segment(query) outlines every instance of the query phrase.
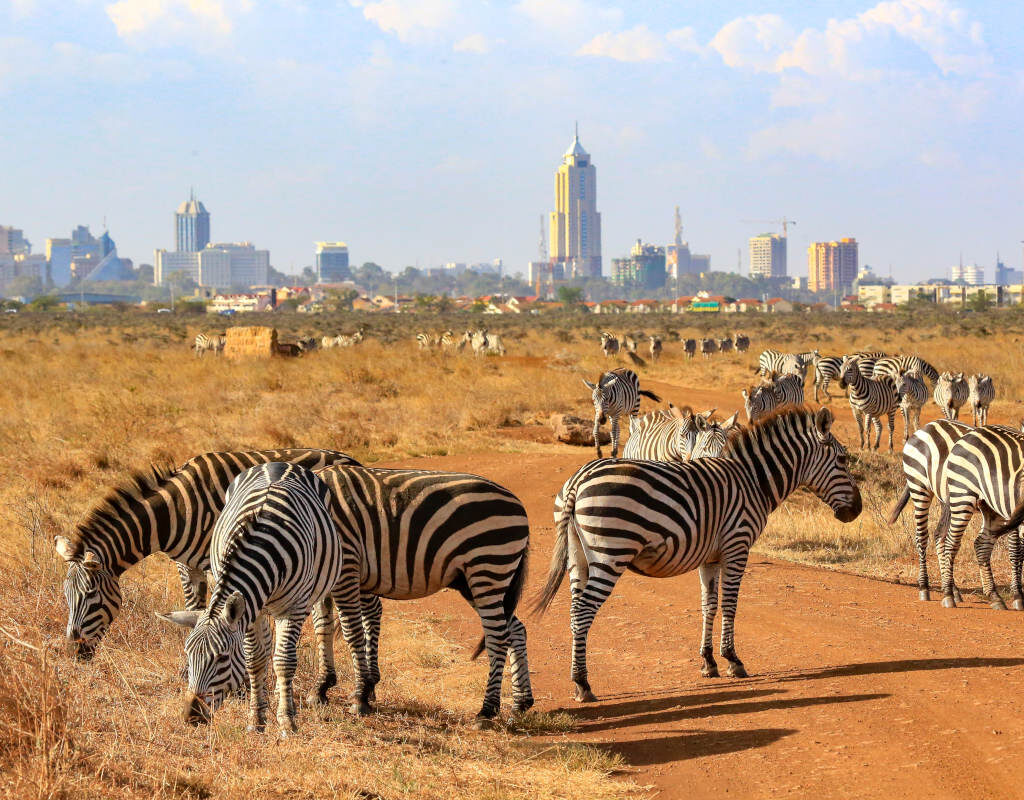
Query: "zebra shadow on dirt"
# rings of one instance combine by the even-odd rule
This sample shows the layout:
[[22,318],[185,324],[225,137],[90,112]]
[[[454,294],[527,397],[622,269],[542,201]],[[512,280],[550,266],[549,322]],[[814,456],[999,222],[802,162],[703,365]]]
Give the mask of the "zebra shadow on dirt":
[[766,676],[761,680],[787,682],[814,680],[819,679],[900,673],[908,672],[981,668],[1000,668],[1024,665],[1024,658],[1006,657],[940,657],[936,658],[868,662],[824,667],[811,670],[799,670]]

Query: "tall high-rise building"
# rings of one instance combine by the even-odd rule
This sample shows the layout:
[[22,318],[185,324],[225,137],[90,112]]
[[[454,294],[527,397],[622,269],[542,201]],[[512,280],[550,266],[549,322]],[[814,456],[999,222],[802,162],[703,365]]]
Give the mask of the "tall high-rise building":
[[555,181],[555,211],[550,214],[550,260],[554,263],[562,263],[566,278],[600,276],[602,271],[601,250],[601,220],[596,208],[596,171],[589,155],[579,143],[578,130],[557,171]]
[[349,265],[349,256],[347,244],[343,242],[317,242],[315,252],[315,266],[318,283],[331,283],[344,281],[351,278],[351,273]]
[[777,234],[766,233],[749,238],[750,276],[770,278],[783,277],[787,275],[787,238]]
[[664,288],[666,281],[666,263],[665,248],[647,244],[637,239],[629,258],[612,258],[611,283],[620,286],[638,288],[646,290],[658,290]]
[[190,199],[179,206],[175,214],[175,232],[176,252],[197,252],[203,250],[210,241],[210,216],[202,203],[195,199],[194,192],[190,192]]
[[984,284],[984,268],[976,264],[965,264],[961,262],[951,267],[951,282],[956,283],[963,283],[969,285],[979,285]]
[[19,255],[27,255],[31,253],[31,245],[24,237],[22,230],[12,227],[0,225],[0,254]]
[[855,238],[844,238],[837,241],[812,243],[808,249],[808,290],[813,291],[848,291],[858,276],[858,244]]

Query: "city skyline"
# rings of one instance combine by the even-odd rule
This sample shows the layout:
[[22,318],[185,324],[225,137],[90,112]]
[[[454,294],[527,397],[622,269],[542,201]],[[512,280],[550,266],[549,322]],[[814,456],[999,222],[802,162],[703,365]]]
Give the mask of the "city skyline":
[[[58,4],[52,0],[0,0],[0,116],[7,132],[0,159],[8,190],[0,195],[0,219],[38,243],[83,223],[116,231],[121,255],[148,264],[154,247],[167,247],[166,209],[176,207],[190,182],[217,213],[217,240],[258,239],[274,256],[274,267],[292,275],[313,262],[310,241],[343,237],[358,263],[371,259],[390,269],[502,257],[510,272],[521,272],[536,253],[536,215],[550,209],[550,169],[575,119],[602,168],[603,261],[627,253],[633,240],[671,243],[673,207],[679,204],[688,235],[719,269],[732,270],[737,248],[765,229],[739,220],[794,215],[801,225],[788,236],[794,254],[840,230],[862,242],[861,261],[909,282],[943,274],[958,257],[988,265],[997,249],[1012,268],[1020,266],[1021,170],[1016,167],[1022,60],[1015,38],[1024,10],[979,2],[968,7],[939,0],[811,4],[632,4],[624,8],[581,0],[530,0],[486,8],[449,0],[426,3],[385,0],[338,4],[326,10],[312,3],[251,4],[229,0]],[[76,126],[22,124],[28,119],[44,119],[56,108]],[[273,59],[255,58],[273,44]]]

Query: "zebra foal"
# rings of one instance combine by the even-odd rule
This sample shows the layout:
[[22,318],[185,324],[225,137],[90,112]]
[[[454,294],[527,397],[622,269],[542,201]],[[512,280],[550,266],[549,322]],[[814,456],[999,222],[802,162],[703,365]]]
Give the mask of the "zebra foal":
[[995,396],[995,390],[991,377],[985,374],[973,374],[968,377],[968,400],[972,413],[973,425],[987,426],[988,409]]
[[929,393],[926,385],[919,372],[915,370],[903,373],[897,378],[896,383],[897,394],[905,425],[905,442],[909,440],[910,435],[920,427],[920,417],[921,409],[928,399]]
[[624,415],[632,417],[638,415],[641,394],[657,402],[661,399],[652,392],[639,389],[639,378],[635,372],[626,368],[619,368],[602,374],[595,385],[583,378],[583,382],[592,392],[592,399],[595,409],[595,416],[593,432],[598,459],[602,457],[599,435],[600,427],[607,419],[611,419],[612,458],[617,457],[619,441],[619,418]]
[[963,373],[952,373],[947,371],[940,374],[936,382],[933,395],[935,404],[941,409],[944,418],[954,420],[958,419],[961,407],[968,401],[969,389]]
[[828,403],[833,399],[829,391],[830,384],[833,380],[839,381],[843,356],[821,356],[820,354],[813,357],[814,377],[814,402],[819,402],[819,389],[824,395]]
[[699,569],[702,591],[703,624],[700,649],[705,677],[716,677],[719,672],[712,653],[712,631],[722,585],[722,620],[720,653],[729,662],[728,675],[743,678],[747,673],[734,647],[734,624],[739,590],[750,548],[764,529],[768,517],[796,488],[807,487],[829,506],[841,522],[853,521],[861,511],[860,493],[848,469],[846,451],[831,433],[833,418],[829,410],[794,409],[774,414],[733,435],[720,456],[681,463],[603,460],[583,466],[562,488],[555,502],[556,544],[545,585],[534,606],[542,613],[554,599],[566,572],[570,572],[572,651],[571,675],[577,700],[585,702],[597,700],[590,686],[586,661],[586,638],[597,613],[626,569],[651,577],[671,577]]
[[244,646],[250,693],[250,730],[264,731],[268,706],[266,679],[267,655],[255,647],[257,619],[264,610],[276,619],[273,662],[278,694],[277,719],[282,735],[296,731],[296,714],[292,683],[297,662],[296,647],[306,617],[336,584],[343,565],[342,541],[330,515],[331,490],[310,471],[296,464],[272,463],[252,467],[236,477],[228,489],[224,506],[211,536],[210,555],[214,586],[208,607],[201,612],[183,611],[169,615],[173,622],[193,628],[185,641],[189,691],[184,714],[185,723],[209,722],[214,694],[211,690],[220,665]]

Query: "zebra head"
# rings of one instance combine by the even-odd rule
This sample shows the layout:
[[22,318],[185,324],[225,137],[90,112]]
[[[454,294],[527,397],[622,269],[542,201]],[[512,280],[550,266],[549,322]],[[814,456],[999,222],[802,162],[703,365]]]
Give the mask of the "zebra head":
[[592,391],[592,400],[595,408],[595,412],[599,415],[599,423],[603,425],[606,421],[606,391],[612,387],[617,383],[618,378],[614,377],[602,383],[600,376],[597,384],[592,383],[582,378],[583,383]]
[[157,614],[160,618],[191,630],[185,641],[185,650],[188,674],[188,689],[183,716],[185,723],[195,725],[209,722],[213,713],[221,704],[226,694],[242,685],[245,661],[243,646],[244,630],[245,600],[239,592],[233,592],[219,609],[214,610],[214,599],[211,600],[211,607],[204,611],[176,611],[165,615]]
[[847,355],[843,357],[839,370],[839,388],[846,389],[848,385],[857,381],[860,377],[859,364],[859,357],[855,355]]
[[857,485],[849,469],[847,451],[831,432],[834,418],[830,409],[822,408],[813,414],[794,415],[795,420],[801,417],[814,423],[802,426],[805,430],[801,437],[806,439],[805,445],[807,454],[798,477],[799,485],[806,487],[831,508],[836,518],[845,524],[859,517],[862,507],[861,496]]
[[55,546],[57,553],[66,561],[68,571],[62,586],[69,611],[65,637],[74,648],[76,657],[80,660],[90,660],[96,645],[108,629],[122,602],[119,580],[95,553],[87,550],[63,536],[55,536]]
[[697,415],[695,419],[696,437],[691,453],[691,458],[714,457],[720,456],[728,441],[729,432],[737,427],[738,411],[722,423],[708,420],[710,413]]

